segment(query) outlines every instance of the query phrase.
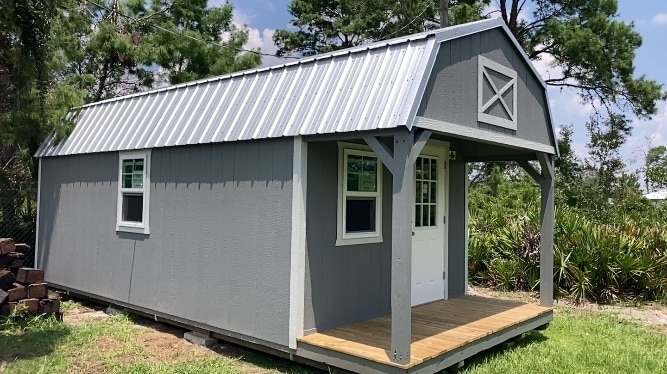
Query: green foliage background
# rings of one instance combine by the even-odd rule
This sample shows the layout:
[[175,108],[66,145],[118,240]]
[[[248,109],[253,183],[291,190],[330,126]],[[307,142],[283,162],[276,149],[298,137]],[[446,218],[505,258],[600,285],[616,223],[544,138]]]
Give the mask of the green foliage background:
[[[617,187],[618,198],[608,198],[600,192],[599,185],[593,180],[566,195],[563,185],[566,181],[560,173],[557,180],[554,258],[554,287],[558,296],[571,297],[578,301],[589,300],[608,302],[619,300],[652,300],[667,301],[667,204],[655,205],[644,198],[636,183],[628,188],[627,184]],[[469,274],[473,283],[503,290],[539,290],[539,189],[526,173],[516,169],[509,173],[495,167],[486,182],[473,185],[470,190],[470,203]],[[568,200],[577,201],[573,206]]]

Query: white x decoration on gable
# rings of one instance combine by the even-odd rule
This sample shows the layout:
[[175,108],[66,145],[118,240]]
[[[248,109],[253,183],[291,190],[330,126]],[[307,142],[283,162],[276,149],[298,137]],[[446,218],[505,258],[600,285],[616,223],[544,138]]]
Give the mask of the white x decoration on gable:
[[513,130],[517,130],[517,72],[496,62],[482,56],[478,56],[478,121],[497,126]]

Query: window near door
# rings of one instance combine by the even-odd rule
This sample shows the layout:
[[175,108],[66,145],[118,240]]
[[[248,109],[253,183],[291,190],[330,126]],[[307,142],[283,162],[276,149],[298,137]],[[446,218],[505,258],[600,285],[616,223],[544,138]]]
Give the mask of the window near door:
[[437,182],[437,158],[422,156],[417,158],[415,165],[415,202],[414,223],[415,227],[433,227],[437,226],[437,193],[438,189]]
[[364,149],[361,145],[347,144],[342,144],[339,148],[339,184],[337,238],[336,245],[349,245],[381,242],[381,184],[382,164],[372,151]]
[[118,201],[117,220],[116,231],[146,234],[149,234],[149,212],[148,208],[149,204],[149,190],[150,180],[149,176],[150,166],[150,151],[138,153],[121,153],[119,156],[119,186]]

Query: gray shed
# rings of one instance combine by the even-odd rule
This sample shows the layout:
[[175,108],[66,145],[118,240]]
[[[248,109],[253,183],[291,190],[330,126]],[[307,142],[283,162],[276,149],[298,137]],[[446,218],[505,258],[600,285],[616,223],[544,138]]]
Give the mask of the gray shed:
[[[76,128],[63,142],[45,141],[36,154],[39,159],[38,230],[36,264],[46,270],[47,281],[56,287],[215,334],[219,337],[289,357],[359,372],[436,372],[497,344],[549,323],[552,319],[553,219],[553,158],[557,151],[545,84],[501,20],[486,20],[315,56],[284,65],[232,74],[87,105],[71,113]],[[467,295],[467,162],[518,161],[539,183],[542,193],[540,306]],[[539,170],[528,161],[538,161]]]

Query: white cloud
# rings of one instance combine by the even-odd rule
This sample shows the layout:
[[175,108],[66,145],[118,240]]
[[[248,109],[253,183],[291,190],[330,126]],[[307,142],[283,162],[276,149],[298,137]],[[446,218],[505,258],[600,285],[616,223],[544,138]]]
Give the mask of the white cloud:
[[657,13],[652,19],[652,23],[656,25],[666,25],[667,23],[667,13]]
[[[488,15],[492,18],[500,18],[501,16],[500,9],[498,3],[494,1],[485,7],[482,11],[482,15]],[[529,13],[529,8],[525,7],[518,13],[518,21],[521,22],[523,21],[528,22],[532,19]]]
[[[265,28],[262,30],[248,26],[253,17],[237,9],[234,12],[233,24],[240,28],[246,27],[248,31],[248,39],[243,48],[249,50],[260,49],[260,52],[264,54],[275,55],[277,48],[273,42],[274,29]],[[272,56],[262,55],[262,67],[283,63],[286,60]]]
[[644,120],[636,119],[632,121],[633,131],[632,137],[628,141],[625,146],[623,152],[630,161],[628,163],[632,165],[631,169],[640,167],[647,152],[649,146],[654,147],[660,145],[667,145],[667,101],[663,101],[659,107],[658,113],[651,120]]

